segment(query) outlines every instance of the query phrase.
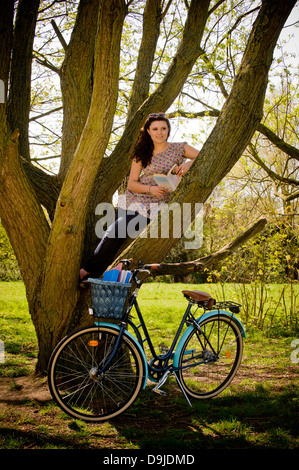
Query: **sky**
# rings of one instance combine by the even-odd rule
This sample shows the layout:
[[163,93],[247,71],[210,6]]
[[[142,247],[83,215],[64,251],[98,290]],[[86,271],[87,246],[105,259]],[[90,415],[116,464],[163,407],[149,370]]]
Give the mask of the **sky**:
[[[287,50],[295,53],[298,60],[299,54],[299,1],[293,9],[280,35],[280,39],[285,39],[287,40],[289,35],[293,37],[288,40]],[[295,25],[297,22],[297,28]],[[297,64],[298,66],[298,61]]]

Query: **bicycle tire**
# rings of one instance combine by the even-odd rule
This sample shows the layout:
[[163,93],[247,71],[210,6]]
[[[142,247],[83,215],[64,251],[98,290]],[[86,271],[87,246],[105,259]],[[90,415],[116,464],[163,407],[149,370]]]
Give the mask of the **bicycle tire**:
[[243,343],[242,334],[239,328],[230,315],[218,314],[210,317],[199,324],[206,336],[200,334],[196,328],[192,330],[186,339],[181,351],[178,363],[179,368],[178,376],[182,386],[188,396],[198,399],[212,398],[222,392],[231,382],[236,374],[241,362],[243,351]]
[[49,361],[48,374],[48,382],[50,391],[55,401],[64,412],[76,419],[80,419],[89,422],[100,422],[113,418],[122,413],[135,401],[142,386],[144,371],[144,367],[141,355],[133,341],[125,335],[123,337],[116,353],[104,374],[100,377],[96,377],[97,364],[104,365],[112,351],[119,332],[107,326],[93,326],[83,328],[68,336],[61,341],[54,350]]

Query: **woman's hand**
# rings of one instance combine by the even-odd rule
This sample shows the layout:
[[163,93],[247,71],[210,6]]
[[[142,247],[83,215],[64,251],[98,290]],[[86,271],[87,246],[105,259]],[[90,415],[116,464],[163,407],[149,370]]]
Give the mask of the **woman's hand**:
[[176,168],[176,173],[178,176],[183,176],[190,168],[193,162],[194,161],[187,161],[189,162],[185,162]]
[[168,191],[167,189],[159,186],[151,186],[150,189],[150,193],[156,197],[161,197],[165,195]]

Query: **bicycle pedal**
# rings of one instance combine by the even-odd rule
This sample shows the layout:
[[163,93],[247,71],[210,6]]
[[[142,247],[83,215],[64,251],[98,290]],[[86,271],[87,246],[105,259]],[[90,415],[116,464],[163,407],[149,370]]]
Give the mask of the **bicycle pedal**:
[[162,396],[166,396],[167,394],[166,392],[155,387],[153,390],[154,392]]
[[166,371],[165,373],[158,383],[154,388],[153,391],[161,395],[166,395],[168,394],[164,391],[159,389],[163,386],[167,379],[170,374],[171,374],[170,371]]

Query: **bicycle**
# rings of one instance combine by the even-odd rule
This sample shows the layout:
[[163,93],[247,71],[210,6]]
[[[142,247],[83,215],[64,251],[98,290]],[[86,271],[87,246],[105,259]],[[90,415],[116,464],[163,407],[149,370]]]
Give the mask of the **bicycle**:
[[[91,422],[101,422],[118,416],[131,406],[147,383],[148,379],[155,383],[154,391],[160,394],[166,394],[161,388],[169,376],[173,374],[190,407],[192,398],[199,399],[211,398],[219,394],[231,383],[241,363],[245,333],[244,327],[235,314],[240,312],[241,305],[231,301],[217,302],[207,292],[182,290],[188,303],[170,347],[157,353],[153,344],[137,301],[138,292],[142,284],[140,273],[149,273],[158,265],[142,265],[132,271],[132,282],[128,284],[103,282],[96,279],[87,279],[91,286],[93,304],[90,312],[94,317],[94,324],[80,329],[67,336],[56,346],[49,361],[48,376],[49,389],[54,399],[61,409],[73,418]],[[133,323],[131,313],[134,305],[140,324]],[[147,361],[144,347],[146,341],[152,357]],[[102,316],[118,320],[117,324],[101,320]],[[203,309],[202,313],[197,319],[195,316],[198,309]],[[135,287],[132,293],[127,295],[134,281]],[[105,294],[98,294],[98,288],[105,289]],[[130,260],[121,260],[128,266]],[[113,305],[105,306],[107,300]],[[134,332],[127,331],[130,326]],[[110,297],[106,292],[110,289]],[[184,324],[186,328],[183,333]],[[190,311],[195,308],[195,312]]]

